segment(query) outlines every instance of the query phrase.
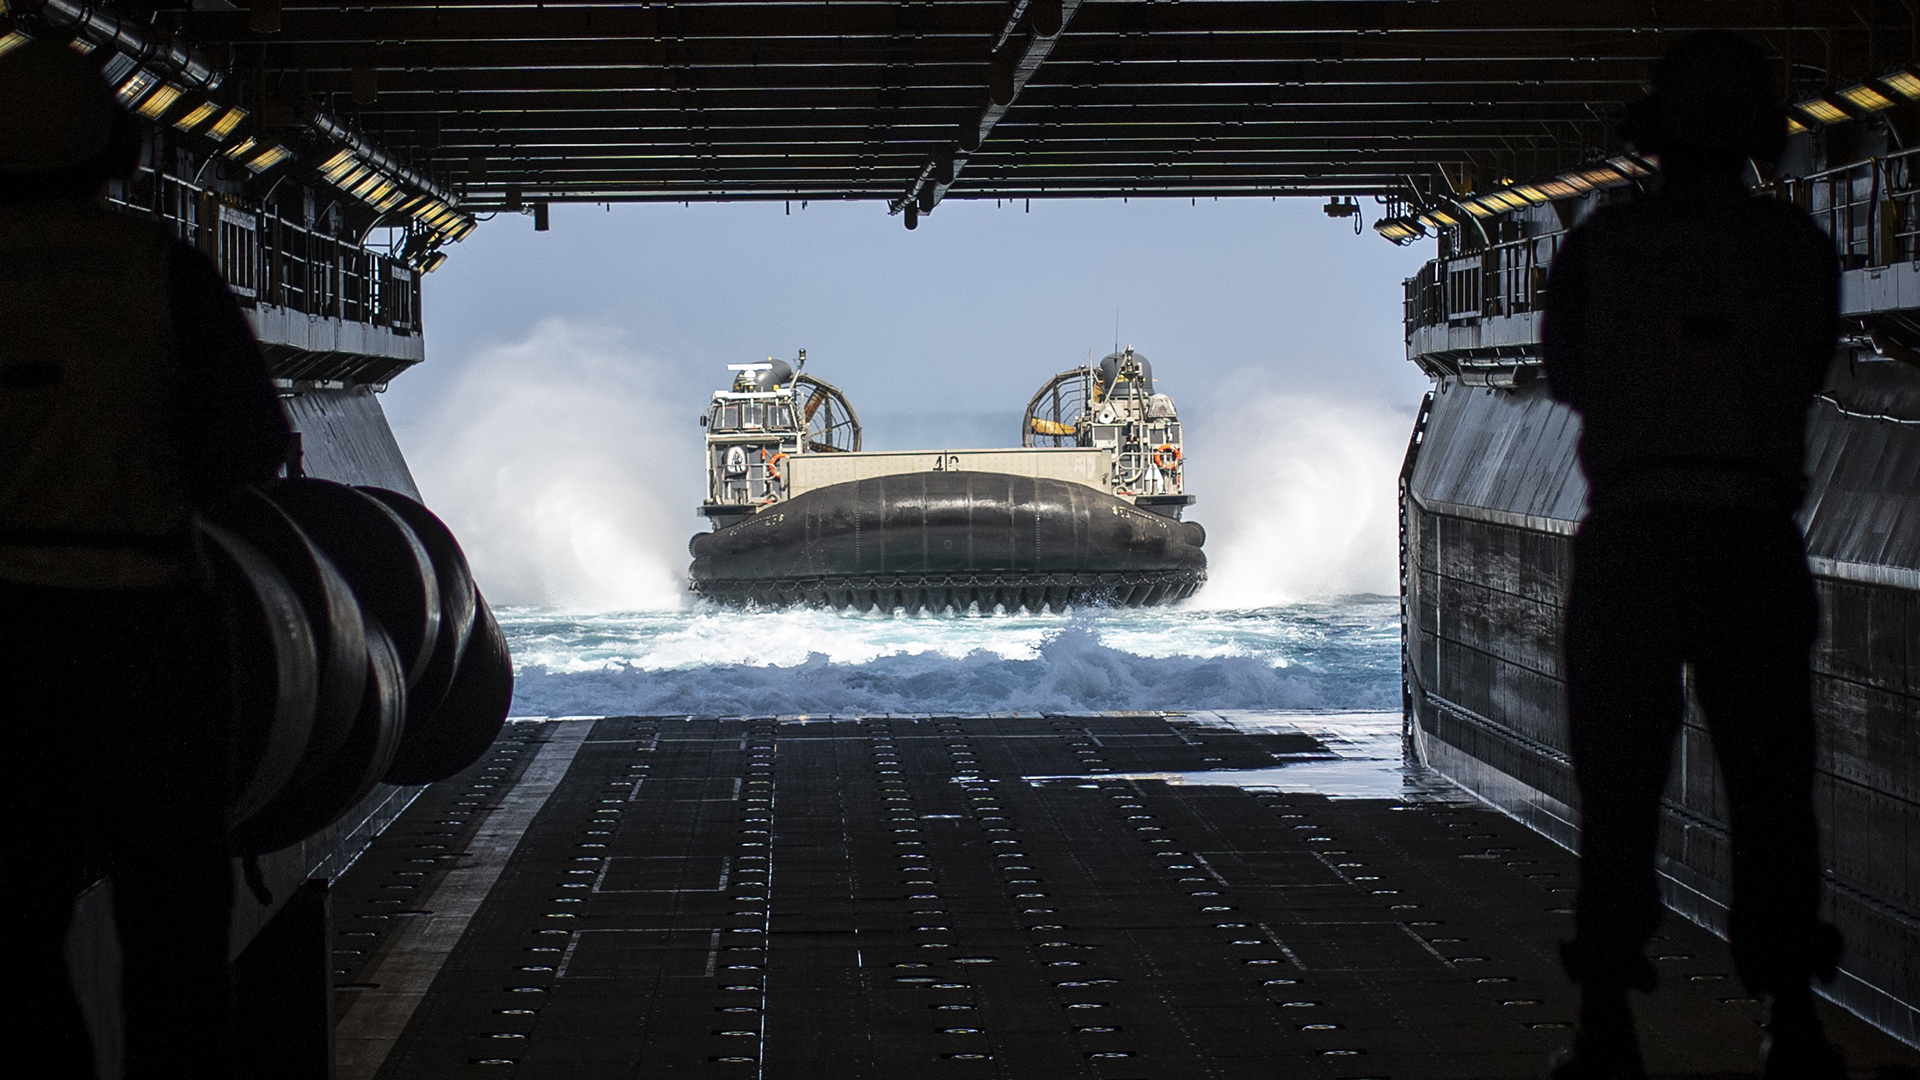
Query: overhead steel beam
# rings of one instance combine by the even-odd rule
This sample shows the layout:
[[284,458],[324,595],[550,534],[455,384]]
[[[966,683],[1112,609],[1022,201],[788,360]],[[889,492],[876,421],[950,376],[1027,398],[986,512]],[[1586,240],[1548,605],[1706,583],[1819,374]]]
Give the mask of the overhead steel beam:
[[978,150],[1050,53],[1081,5],[1081,0],[1017,0],[1004,29],[995,43],[989,65],[988,102],[978,113],[960,123],[957,138],[935,150],[904,192],[889,204],[890,213],[903,213],[907,229],[916,228],[918,216],[933,209],[965,166],[968,156]]

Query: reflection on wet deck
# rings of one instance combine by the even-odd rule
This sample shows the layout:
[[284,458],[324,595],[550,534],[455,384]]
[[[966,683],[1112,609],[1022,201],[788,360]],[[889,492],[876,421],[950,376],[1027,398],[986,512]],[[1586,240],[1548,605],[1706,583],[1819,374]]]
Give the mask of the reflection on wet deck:
[[[1577,872],[1571,855],[1433,777],[1399,769],[1399,718],[1390,714],[1146,715],[712,719],[638,718],[515,724],[474,770],[430,789],[339,884],[334,902],[340,1076],[731,1077],[1448,1078],[1534,1076],[1569,1035],[1575,996],[1554,962]],[[1657,1074],[1754,1074],[1761,1009],[1737,984],[1721,942],[1671,916],[1654,946],[1664,985],[1641,1009],[1650,1065]],[[1920,1058],[1850,1017],[1831,1011],[1828,1020],[1864,1075]]]

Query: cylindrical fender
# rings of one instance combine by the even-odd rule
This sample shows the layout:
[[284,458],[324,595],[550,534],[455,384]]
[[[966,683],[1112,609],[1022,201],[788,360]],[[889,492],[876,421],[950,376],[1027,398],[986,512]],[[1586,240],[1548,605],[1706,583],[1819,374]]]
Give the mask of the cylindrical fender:
[[451,689],[416,739],[411,728],[402,751],[386,774],[386,781],[404,784],[433,782],[452,777],[477,761],[498,736],[512,704],[514,681],[512,663],[504,633],[483,598],[477,598],[473,631]]
[[340,483],[302,477],[277,484],[269,494],[322,549],[346,577],[367,613],[379,622],[399,652],[409,691],[426,678],[440,634],[442,615],[439,586],[430,554],[402,517],[376,498]]
[[297,775],[267,807],[241,824],[234,832],[234,845],[239,854],[262,854],[290,846],[331,825],[369,793],[390,767],[401,736],[406,705],[406,685],[399,655],[391,638],[375,620],[366,623],[366,652],[367,674],[361,706],[345,742],[325,768]]
[[244,488],[207,509],[207,519],[237,534],[259,550],[283,573],[303,607],[313,635],[319,668],[312,733],[297,769],[309,773],[325,766],[346,739],[360,708],[367,674],[365,630],[359,601],[338,569],[280,508],[256,488]]
[[[404,520],[430,555],[439,592],[441,613],[439,632],[427,670],[409,686],[408,726],[423,722],[439,705],[453,679],[473,626],[476,592],[469,564],[456,538],[442,521],[423,505],[405,495],[383,488],[361,487],[356,489],[378,500]],[[407,735],[403,740],[401,755],[406,755]]]
[[238,822],[267,804],[292,778],[312,734],[318,673],[313,636],[303,607],[286,579],[261,552],[235,534],[208,521],[197,523],[219,590],[229,609],[238,698],[231,735],[237,776],[229,817]]

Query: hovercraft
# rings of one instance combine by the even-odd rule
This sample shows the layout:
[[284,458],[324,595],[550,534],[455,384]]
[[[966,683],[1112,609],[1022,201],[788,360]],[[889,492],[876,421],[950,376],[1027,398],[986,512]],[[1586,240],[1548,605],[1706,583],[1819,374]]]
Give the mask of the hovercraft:
[[1180,517],[1195,498],[1185,492],[1182,428],[1171,396],[1155,392],[1151,364],[1130,348],[1049,379],[1026,407],[1020,448],[864,452],[858,417],[840,389],[804,373],[805,359],[734,365],[732,388],[716,392],[700,422],[705,429],[707,496],[699,511],[714,527],[692,537],[689,588],[698,595],[729,605],[850,607],[864,610],[1053,611],[1085,601],[1147,607],[1191,596],[1205,581],[1204,529]]

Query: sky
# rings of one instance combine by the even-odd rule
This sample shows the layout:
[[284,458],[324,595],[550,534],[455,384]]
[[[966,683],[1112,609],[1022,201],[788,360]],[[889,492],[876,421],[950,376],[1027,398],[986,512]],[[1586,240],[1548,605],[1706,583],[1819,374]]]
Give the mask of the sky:
[[[808,351],[808,372],[841,387],[861,414],[868,450],[1017,444],[1020,409],[1045,378],[1126,344],[1153,359],[1158,389],[1174,396],[1188,427],[1189,479],[1215,560],[1270,561],[1272,552],[1306,545],[1290,562],[1325,564],[1261,594],[1299,594],[1316,573],[1325,588],[1383,588],[1392,492],[1376,493],[1396,467],[1426,378],[1403,357],[1401,283],[1432,255],[1429,244],[1400,249],[1303,199],[1037,201],[1032,203],[950,200],[909,231],[879,203],[725,203],[553,206],[550,232],[535,233],[529,215],[502,215],[481,225],[424,284],[427,361],[394,381],[382,401],[428,499],[465,536],[488,529],[475,569],[496,575],[498,591],[558,603],[667,603],[677,589],[700,482],[697,419],[711,391],[727,384],[725,365]],[[653,534],[646,553],[617,553],[635,531]]]

